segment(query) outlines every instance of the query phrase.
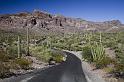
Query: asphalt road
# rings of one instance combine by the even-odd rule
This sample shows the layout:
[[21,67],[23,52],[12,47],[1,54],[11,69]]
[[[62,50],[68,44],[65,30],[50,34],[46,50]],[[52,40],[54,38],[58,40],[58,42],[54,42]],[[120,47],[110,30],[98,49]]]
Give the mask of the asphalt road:
[[73,54],[67,52],[63,52],[67,55],[67,58],[65,62],[63,62],[60,64],[56,66],[51,67],[47,69],[40,71],[40,70],[34,73],[20,76],[12,79],[8,81],[5,82],[87,82],[83,71],[82,68],[80,59],[78,58]]

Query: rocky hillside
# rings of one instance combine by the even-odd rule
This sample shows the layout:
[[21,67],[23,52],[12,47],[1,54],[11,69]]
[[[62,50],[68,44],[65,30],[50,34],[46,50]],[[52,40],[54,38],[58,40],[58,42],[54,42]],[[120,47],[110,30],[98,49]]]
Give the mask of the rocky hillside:
[[22,33],[25,32],[26,28],[28,27],[32,33],[41,34],[56,33],[54,34],[59,33],[68,33],[79,32],[83,30],[83,31],[88,30],[92,31],[96,31],[113,32],[119,31],[123,29],[124,29],[124,25],[118,20],[107,21],[103,22],[94,22],[83,20],[79,18],[72,18],[66,17],[59,15],[52,15],[48,13],[39,11],[37,11],[36,10],[31,13],[25,12],[14,14],[12,14],[0,15],[0,29],[8,31],[18,32]]

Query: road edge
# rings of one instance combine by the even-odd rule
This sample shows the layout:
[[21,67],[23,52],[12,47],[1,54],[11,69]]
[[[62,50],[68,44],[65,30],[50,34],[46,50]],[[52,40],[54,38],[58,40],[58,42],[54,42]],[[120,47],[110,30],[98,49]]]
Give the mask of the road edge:
[[79,58],[81,60],[82,64],[82,68],[85,75],[85,77],[87,81],[88,82],[105,82],[105,81],[102,77],[102,76],[95,74],[88,69],[90,65],[86,62],[84,61],[82,61],[82,53],[81,55],[82,51],[77,51],[79,52],[73,51],[63,50],[65,51],[73,54]]

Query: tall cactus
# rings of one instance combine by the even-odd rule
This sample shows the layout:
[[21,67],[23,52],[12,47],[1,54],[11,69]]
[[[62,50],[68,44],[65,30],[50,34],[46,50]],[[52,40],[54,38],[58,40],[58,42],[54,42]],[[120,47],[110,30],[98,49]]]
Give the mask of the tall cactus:
[[102,44],[102,35],[100,30],[100,42],[99,40],[100,44]]
[[88,38],[88,42],[90,46],[91,44],[92,33],[90,31]]
[[96,43],[98,42],[93,43],[95,44],[91,46],[91,50],[94,63],[95,62],[100,62],[106,57],[105,52],[104,46],[102,44],[102,36],[100,31],[99,39],[100,37],[99,41],[100,39],[99,43],[101,44]]
[[27,56],[31,55],[29,53],[29,28],[27,26]]
[[18,58],[22,57],[21,56],[21,44],[20,46],[21,39],[20,41],[20,36],[18,34]]
[[91,50],[94,63],[95,62],[101,62],[105,57],[105,51],[103,46],[102,45],[98,45],[98,43],[95,43],[95,45],[91,46]]

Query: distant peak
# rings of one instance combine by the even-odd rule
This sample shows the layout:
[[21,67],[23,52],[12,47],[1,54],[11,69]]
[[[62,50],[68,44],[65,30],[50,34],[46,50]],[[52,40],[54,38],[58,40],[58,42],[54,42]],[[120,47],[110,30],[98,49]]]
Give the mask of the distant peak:
[[33,13],[40,13],[49,14],[46,12],[41,10],[35,9],[34,8]]
[[122,24],[120,20],[112,20],[110,21],[106,21],[103,23],[107,23],[111,24],[115,26],[120,25]]

